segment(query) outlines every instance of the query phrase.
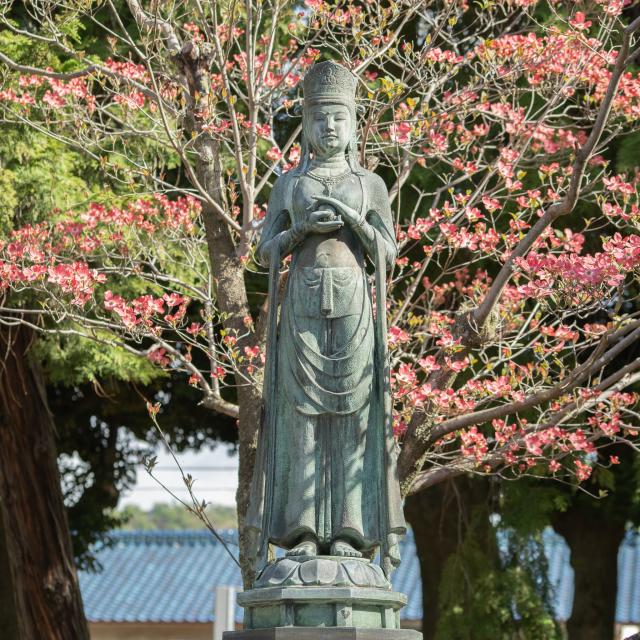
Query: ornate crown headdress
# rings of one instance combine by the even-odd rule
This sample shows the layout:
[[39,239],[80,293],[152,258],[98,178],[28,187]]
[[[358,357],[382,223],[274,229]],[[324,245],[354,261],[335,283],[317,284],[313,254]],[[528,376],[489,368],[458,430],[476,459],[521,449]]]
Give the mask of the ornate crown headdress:
[[351,105],[355,105],[355,96],[357,85],[357,77],[343,66],[332,61],[325,61],[312,66],[304,77],[304,100],[306,106],[319,102],[333,101]]

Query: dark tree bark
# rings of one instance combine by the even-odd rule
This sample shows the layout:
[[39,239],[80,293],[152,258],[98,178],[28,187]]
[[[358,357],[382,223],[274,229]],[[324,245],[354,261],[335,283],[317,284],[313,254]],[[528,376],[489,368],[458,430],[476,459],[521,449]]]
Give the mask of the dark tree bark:
[[[423,610],[422,631],[424,640],[431,640],[435,639],[439,618],[439,590],[444,568],[449,558],[456,553],[465,536],[465,532],[474,509],[481,505],[486,505],[489,498],[489,484],[483,480],[464,477],[458,477],[407,497],[405,504],[405,515],[413,530],[417,554],[421,570]],[[487,519],[487,532],[491,528]]]
[[556,531],[566,539],[571,551],[571,564],[575,573],[573,611],[567,626],[569,640],[601,640],[613,637],[614,632],[617,583],[617,560],[619,548],[625,533],[625,522],[621,519],[606,517],[599,509],[585,507],[581,504],[572,506],[565,511],[554,516],[553,526]]
[[5,545],[17,619],[16,640],[32,640],[39,638],[50,640],[90,640],[73,560],[69,528],[61,491],[56,456],[54,423],[46,402],[44,383],[38,365],[29,359],[29,348],[33,339],[33,332],[25,327],[5,327],[0,328],[1,366],[0,377],[0,521],[4,522]]
[[[2,509],[0,505],[0,638],[11,640],[18,637],[18,621],[15,603],[13,583],[11,579],[9,560],[6,539],[2,517]],[[0,495],[0,504],[3,498]]]

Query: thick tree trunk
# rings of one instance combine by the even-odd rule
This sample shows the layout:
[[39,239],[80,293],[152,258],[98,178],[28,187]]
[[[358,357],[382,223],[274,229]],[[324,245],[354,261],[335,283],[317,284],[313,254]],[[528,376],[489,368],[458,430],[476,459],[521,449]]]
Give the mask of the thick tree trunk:
[[424,640],[433,640],[436,636],[439,619],[439,591],[444,568],[448,560],[458,549],[464,538],[466,527],[471,517],[471,513],[477,506],[485,504],[488,498],[488,483],[482,480],[460,477],[431,487],[408,497],[405,504],[405,515],[413,530],[417,554],[420,564],[422,584],[423,615],[422,630]]
[[569,640],[608,640],[614,637],[615,612],[617,585],[617,559],[619,548],[625,532],[625,523],[621,520],[606,517],[596,509],[581,509],[573,505],[566,511],[555,516],[553,524],[555,530],[566,539],[571,551],[571,563],[575,574],[573,611],[567,625]]
[[[0,506],[0,638],[10,640],[18,637],[18,617],[15,603],[13,583],[11,577],[8,552],[4,527],[2,517],[2,507]],[[0,495],[0,503],[3,501]]]
[[5,526],[6,556],[9,566],[17,617],[15,640],[32,640],[39,638],[50,640],[88,640],[89,636],[73,560],[69,530],[58,475],[53,421],[47,405],[43,381],[37,365],[30,361],[28,353],[33,336],[32,331],[24,327],[1,327],[0,332],[0,347],[2,355],[0,378],[0,499],[1,519]]

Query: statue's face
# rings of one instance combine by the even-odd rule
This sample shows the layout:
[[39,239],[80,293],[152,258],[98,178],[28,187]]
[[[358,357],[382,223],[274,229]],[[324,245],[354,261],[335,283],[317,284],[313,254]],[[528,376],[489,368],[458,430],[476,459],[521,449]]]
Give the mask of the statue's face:
[[352,133],[352,127],[351,114],[346,106],[338,104],[323,104],[312,107],[306,115],[307,119],[305,130],[309,144],[316,155],[321,158],[326,158],[345,152]]

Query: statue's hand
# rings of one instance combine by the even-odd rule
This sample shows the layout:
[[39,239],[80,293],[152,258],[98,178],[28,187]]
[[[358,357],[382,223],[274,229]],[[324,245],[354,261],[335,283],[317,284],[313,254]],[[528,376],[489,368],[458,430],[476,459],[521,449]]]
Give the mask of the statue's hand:
[[361,216],[359,212],[340,201],[331,197],[321,195],[311,196],[319,202],[331,205],[340,213],[343,220],[351,226],[360,225],[362,222]]
[[337,230],[343,226],[343,221],[339,218],[335,219],[335,214],[330,210],[318,210],[311,213],[308,219],[304,224],[304,233],[329,233]]

